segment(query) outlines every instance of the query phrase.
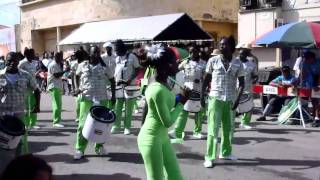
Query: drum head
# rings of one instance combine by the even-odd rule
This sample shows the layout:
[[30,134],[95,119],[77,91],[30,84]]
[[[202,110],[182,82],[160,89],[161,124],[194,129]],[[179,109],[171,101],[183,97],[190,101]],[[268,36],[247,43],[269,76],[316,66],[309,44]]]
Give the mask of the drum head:
[[200,93],[196,91],[191,91],[190,98],[188,99],[193,100],[200,100]]
[[138,86],[126,86],[124,89],[128,91],[139,91],[140,89],[140,87]]
[[239,103],[242,103],[248,101],[251,97],[247,94],[242,94],[239,99]]
[[111,123],[115,121],[115,113],[111,110],[103,106],[94,106],[92,107],[91,107],[90,111],[91,115],[94,119],[103,123]]

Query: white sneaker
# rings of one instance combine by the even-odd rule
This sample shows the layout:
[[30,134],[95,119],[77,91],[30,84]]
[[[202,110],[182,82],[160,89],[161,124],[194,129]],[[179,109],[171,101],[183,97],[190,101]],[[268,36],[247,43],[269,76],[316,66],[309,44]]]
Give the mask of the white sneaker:
[[136,114],[140,113],[139,112],[139,110],[137,109],[133,112]]
[[129,135],[131,133],[130,130],[130,129],[125,128],[124,131],[124,135]]
[[62,128],[65,126],[59,123],[55,123],[57,124],[53,124],[53,127]]
[[174,138],[176,139],[172,139],[170,140],[171,144],[183,144],[184,142],[185,141],[181,138]]
[[79,121],[78,117],[76,120],[75,118],[75,122],[79,122]]
[[194,133],[193,136],[194,138],[201,139],[203,138],[203,135],[200,133]]
[[111,134],[118,134],[120,131],[120,129],[115,127],[112,127],[111,130]]
[[212,168],[213,166],[213,165],[212,161],[208,160],[205,160],[205,162],[203,164],[205,168]]
[[40,126],[35,125],[35,126],[30,127],[33,129],[40,129]]
[[246,130],[252,129],[252,127],[248,125],[242,124],[240,124],[240,127],[244,129],[248,129]]
[[76,151],[73,157],[74,160],[80,160],[84,155],[80,150],[76,150]]
[[225,156],[225,157],[221,155],[219,155],[219,159],[228,160],[235,161],[239,159],[237,157],[233,155]]
[[98,155],[103,156],[107,154],[107,153],[104,147],[102,147],[100,148],[96,151],[97,156]]

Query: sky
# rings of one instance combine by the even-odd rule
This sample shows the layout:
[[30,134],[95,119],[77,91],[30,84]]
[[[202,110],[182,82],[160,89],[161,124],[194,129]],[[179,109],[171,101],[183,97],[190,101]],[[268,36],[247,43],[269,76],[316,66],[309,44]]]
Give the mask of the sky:
[[21,0],[0,0],[0,25],[12,26],[15,24],[19,24],[20,22],[20,11],[18,5],[19,5]]

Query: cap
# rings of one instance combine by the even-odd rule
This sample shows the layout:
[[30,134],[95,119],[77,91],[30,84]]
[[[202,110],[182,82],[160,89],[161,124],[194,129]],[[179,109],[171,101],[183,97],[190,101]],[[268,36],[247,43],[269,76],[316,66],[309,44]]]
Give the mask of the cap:
[[221,54],[220,50],[218,49],[214,49],[212,53],[211,54],[211,55],[216,56]]
[[113,48],[113,44],[111,42],[107,42],[103,44],[103,46],[104,48],[109,47]]
[[236,47],[236,49],[252,49],[252,45],[249,43],[239,43]]

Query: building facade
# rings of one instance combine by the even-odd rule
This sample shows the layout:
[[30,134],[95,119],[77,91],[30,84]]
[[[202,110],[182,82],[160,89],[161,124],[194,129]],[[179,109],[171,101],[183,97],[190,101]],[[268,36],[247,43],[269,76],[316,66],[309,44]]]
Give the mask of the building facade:
[[239,4],[237,0],[231,0],[235,3],[227,3],[223,0],[201,0],[197,1],[191,0],[32,0],[23,0],[21,6],[21,47],[33,47],[39,53],[45,51],[55,51],[60,47],[57,47],[57,43],[82,24],[88,22],[136,17],[174,13],[181,12],[187,12],[193,19],[197,21],[199,25],[216,39],[231,34],[237,36],[237,17]]
[[[240,43],[249,43],[253,41],[257,38],[266,33],[270,31],[276,27],[281,25],[293,22],[305,21],[320,22],[320,0],[241,0],[240,3],[240,7],[238,19],[238,39]],[[296,57],[296,52],[292,49],[289,53],[288,50],[283,50],[267,48],[255,48],[253,51],[256,56],[260,59],[260,67],[273,66],[278,66],[282,64],[293,66],[295,57]]]

